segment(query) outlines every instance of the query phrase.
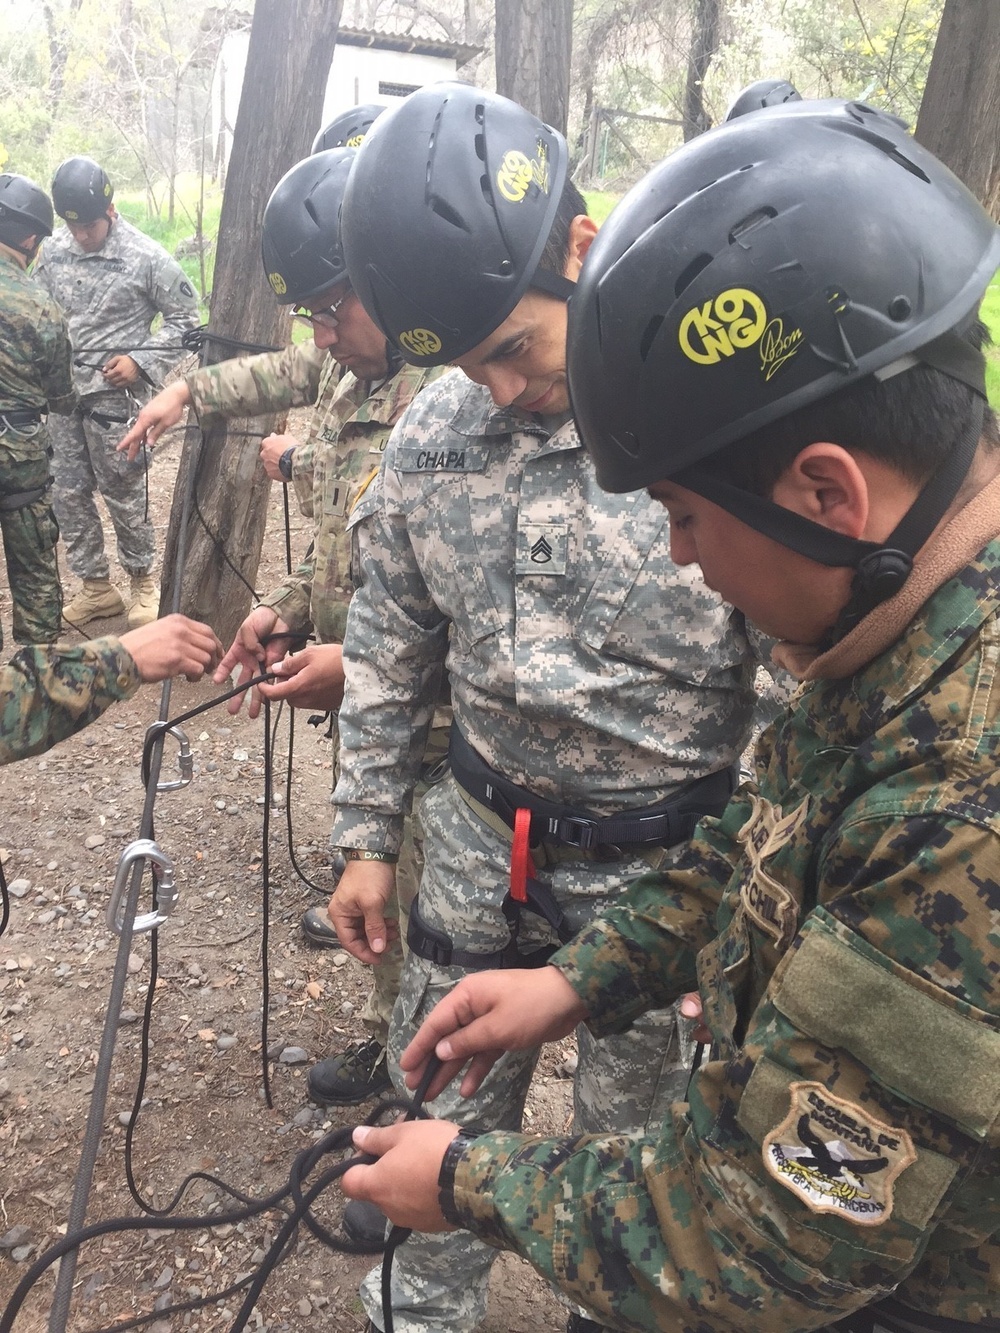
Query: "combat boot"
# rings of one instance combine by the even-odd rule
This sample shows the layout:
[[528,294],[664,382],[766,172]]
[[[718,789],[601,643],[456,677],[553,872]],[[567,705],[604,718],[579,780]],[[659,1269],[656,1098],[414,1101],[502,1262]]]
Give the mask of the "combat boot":
[[160,595],[160,588],[149,572],[142,574],[132,574],[131,579],[131,593],[127,623],[129,629],[135,629],[152,622],[158,618]]
[[102,579],[84,579],[82,587],[68,603],[64,604],[62,614],[65,621],[73,628],[78,628],[95,619],[117,616],[125,610],[125,603],[121,595],[107,577]]

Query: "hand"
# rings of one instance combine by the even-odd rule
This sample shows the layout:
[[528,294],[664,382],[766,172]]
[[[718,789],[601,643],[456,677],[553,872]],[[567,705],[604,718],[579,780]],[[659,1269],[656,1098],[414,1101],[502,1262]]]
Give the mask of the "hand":
[[140,376],[140,369],[137,363],[130,356],[122,354],[110,358],[103,368],[102,373],[110,385],[117,388],[124,387],[137,381]]
[[585,1005],[559,969],[548,965],[536,970],[486,971],[465,977],[430,1013],[399,1060],[409,1088],[417,1088],[429,1057],[435,1053],[442,1062],[442,1069],[429,1085],[427,1100],[435,1098],[471,1058],[471,1062],[459,1088],[462,1095],[468,1098],[479,1088],[486,1074],[503,1052],[529,1049],[567,1035],[588,1015]]
[[278,466],[280,458],[290,448],[297,448],[299,443],[296,437],[288,434],[272,434],[264,438],[260,448],[260,458],[265,471],[270,479],[277,482],[284,482],[288,480],[281,473]]
[[702,1019],[703,1009],[700,994],[696,991],[683,996],[680,1003],[681,1014],[686,1018],[696,1020],[692,1034],[695,1041],[707,1045],[711,1044],[712,1034]]
[[274,701],[285,700],[293,707],[335,711],[339,708],[343,698],[345,683],[341,644],[313,644],[296,653],[290,653],[273,665],[274,676],[282,678],[272,684],[263,684],[256,688],[263,697]]
[[[265,645],[260,641],[272,635],[284,635],[289,633],[289,626],[280,619],[276,610],[266,605],[254,609],[243,621],[228,651],[222,659],[213,677],[216,684],[223,684],[238,666],[237,685],[243,684],[270,667],[286,653],[288,645],[287,639],[277,638]],[[255,687],[251,693],[248,715],[252,720],[260,713],[261,699]],[[246,696],[245,692],[236,696],[227,703],[228,713],[238,715]]]
[[148,684],[182,674],[190,680],[198,680],[220,660],[222,645],[210,627],[180,614],[172,614],[121,635],[121,641],[136,663],[142,680]]
[[[363,963],[375,964],[380,961],[388,940],[390,927],[385,920],[384,911],[395,884],[395,866],[389,863],[374,861],[349,861],[328,905],[328,913],[344,948]],[[394,935],[399,929],[394,922],[391,928]]]
[[141,410],[133,426],[117,446],[117,451],[127,451],[128,461],[134,461],[144,441],[151,447],[166,430],[178,423],[191,402],[190,389],[185,381],[178,380],[153,397]]
[[445,1219],[440,1208],[438,1179],[446,1148],[459,1131],[457,1125],[437,1120],[418,1120],[384,1127],[359,1126],[353,1133],[354,1147],[379,1159],[373,1164],[354,1166],[343,1175],[341,1183],[347,1197],[373,1202],[397,1225],[424,1232],[455,1230]]

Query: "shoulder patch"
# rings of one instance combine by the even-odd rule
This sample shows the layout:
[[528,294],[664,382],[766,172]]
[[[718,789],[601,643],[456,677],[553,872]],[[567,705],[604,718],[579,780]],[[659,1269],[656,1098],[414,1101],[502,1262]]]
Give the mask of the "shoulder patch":
[[819,1082],[797,1082],[790,1084],[791,1104],[787,1117],[763,1139],[763,1163],[770,1174],[815,1213],[834,1213],[858,1225],[877,1225],[889,1219],[893,1208],[893,1184],[898,1175],[917,1159],[910,1134],[874,1118],[859,1105],[835,1097]]

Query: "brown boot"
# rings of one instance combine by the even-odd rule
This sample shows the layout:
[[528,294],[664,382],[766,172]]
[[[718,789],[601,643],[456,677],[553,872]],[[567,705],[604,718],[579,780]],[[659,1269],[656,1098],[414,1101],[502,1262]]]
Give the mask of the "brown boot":
[[125,610],[124,600],[108,578],[102,579],[84,579],[82,587],[68,603],[64,604],[62,614],[65,621],[73,628],[78,628],[95,619],[117,616]]
[[127,623],[129,629],[135,629],[152,622],[158,618],[160,595],[159,586],[149,572],[142,574],[132,574],[131,579],[131,592]]

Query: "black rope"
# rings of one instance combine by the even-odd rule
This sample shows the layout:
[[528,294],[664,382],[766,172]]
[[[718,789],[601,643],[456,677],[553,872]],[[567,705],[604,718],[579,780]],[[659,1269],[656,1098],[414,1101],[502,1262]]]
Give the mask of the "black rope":
[[208,331],[210,327],[206,324],[183,333],[180,345],[186,350],[203,354],[208,344],[214,344],[237,351],[256,353],[277,352],[283,350],[280,346],[242,341],[237,339]]

